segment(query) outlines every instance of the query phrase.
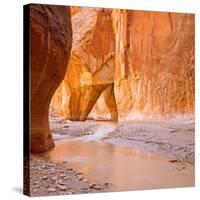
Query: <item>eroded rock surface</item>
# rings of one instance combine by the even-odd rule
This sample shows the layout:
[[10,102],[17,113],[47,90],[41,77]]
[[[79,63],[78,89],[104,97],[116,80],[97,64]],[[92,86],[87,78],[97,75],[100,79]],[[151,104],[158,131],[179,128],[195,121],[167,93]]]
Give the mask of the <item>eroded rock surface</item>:
[[70,10],[69,7],[58,6],[40,5],[35,4],[30,6],[30,45],[31,61],[30,65],[31,71],[30,75],[31,85],[30,103],[31,105],[30,111],[31,117],[30,131],[31,139],[31,152],[40,152],[44,151],[48,149],[54,145],[51,134],[49,128],[48,114],[49,106],[52,97],[55,91],[63,79],[65,75],[70,54],[71,47],[72,43],[72,34]]
[[[82,8],[79,12],[72,17],[73,33],[73,42],[72,53],[65,80],[56,93],[51,105],[61,114],[72,120],[85,120],[91,111],[98,98],[99,98],[103,91],[107,90],[105,94],[106,101],[110,111],[112,119],[116,120],[118,114],[114,94],[114,89],[113,85],[114,79],[114,64],[115,60],[114,55],[115,45],[115,41],[111,18],[111,10],[98,9]],[[112,99],[108,100],[109,96]]]
[[122,10],[118,9],[114,10],[94,9],[82,8],[75,13],[72,20],[73,26],[73,50],[65,80],[57,91],[52,102],[52,107],[67,118],[74,120],[85,120],[90,112],[92,117],[111,115],[111,118],[115,120],[119,118],[131,119],[135,116],[151,116],[169,118],[178,115],[192,116],[194,111],[194,15],[190,14],[159,12]]
[[144,114],[151,114],[169,116],[176,114],[190,114],[194,112],[194,15],[190,14],[155,12],[136,11],[114,10],[112,13],[112,17],[116,40],[115,73],[115,92],[118,108],[120,114],[125,114],[130,111],[134,113],[138,112]]

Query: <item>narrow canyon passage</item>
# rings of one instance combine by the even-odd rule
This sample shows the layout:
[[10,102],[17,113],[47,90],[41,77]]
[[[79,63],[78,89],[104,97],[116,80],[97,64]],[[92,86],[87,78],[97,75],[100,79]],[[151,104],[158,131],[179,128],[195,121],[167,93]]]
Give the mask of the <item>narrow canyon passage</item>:
[[[60,66],[62,73],[57,75],[59,80],[47,83],[42,79],[39,83],[45,83],[40,87],[32,86],[38,88],[42,88],[44,96],[41,101],[45,104],[45,113],[41,108],[43,104],[36,109],[36,113],[40,116],[32,128],[33,148],[32,152],[44,152],[38,155],[32,154],[32,166],[33,170],[32,183],[32,195],[79,193],[85,192],[112,191],[174,187],[185,187],[194,185],[195,142],[195,128],[194,105],[195,88],[194,83],[194,16],[190,14],[112,9],[71,7],[71,19],[72,37],[67,41],[72,42],[72,47],[66,42],[68,59],[62,64],[57,63],[51,67]],[[38,186],[36,172],[39,166],[42,184],[38,189],[34,190],[34,184]],[[40,100],[41,95],[33,93],[32,104],[33,110]],[[46,74],[53,76],[54,69]],[[52,145],[55,140],[55,148],[49,149]],[[46,70],[51,68],[44,64]],[[38,124],[43,127],[38,129]],[[46,73],[43,69],[40,73]],[[51,88],[50,92],[45,90]],[[40,138],[42,138],[40,147]]]

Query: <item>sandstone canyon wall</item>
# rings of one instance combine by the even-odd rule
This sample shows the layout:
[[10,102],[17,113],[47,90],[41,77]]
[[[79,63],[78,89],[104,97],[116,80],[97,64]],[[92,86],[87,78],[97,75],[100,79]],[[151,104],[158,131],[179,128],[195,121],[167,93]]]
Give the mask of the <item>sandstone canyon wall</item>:
[[189,14],[156,12],[134,11],[115,10],[112,14],[113,24],[115,31],[116,42],[115,69],[115,91],[119,113],[125,114],[130,111],[133,113],[138,113],[162,116],[172,116],[178,114],[192,114],[194,111],[194,15]]
[[103,114],[110,115],[110,118],[116,120],[119,118],[133,119],[135,115],[162,117],[171,117],[179,115],[193,115],[194,111],[194,22],[194,15],[190,14],[159,12],[121,10],[119,9],[113,10],[78,8],[72,18],[73,32],[73,44],[71,57],[65,79],[55,94],[51,103],[51,105],[58,113],[67,118],[73,120],[85,120],[88,115],[98,118]]
[[116,101],[115,100],[113,82],[114,84],[114,66],[115,60],[114,55],[115,45],[115,41],[111,18],[111,10],[82,8],[72,17],[73,35],[73,42],[71,56],[64,82],[61,85],[54,96],[51,105],[55,108],[57,112],[72,120],[85,120],[91,111],[97,100],[102,93],[104,93],[105,99],[113,120],[117,120],[118,116]]
[[30,6],[30,51],[31,55],[30,60],[30,81],[31,86],[30,101],[31,108],[30,106],[31,122],[30,126],[31,148],[31,152],[42,152],[50,148],[54,145],[50,131],[49,126],[48,115],[49,105],[52,97],[55,91],[63,79],[64,78],[68,62],[72,43],[72,31],[71,24],[70,7],[41,5],[34,4]]

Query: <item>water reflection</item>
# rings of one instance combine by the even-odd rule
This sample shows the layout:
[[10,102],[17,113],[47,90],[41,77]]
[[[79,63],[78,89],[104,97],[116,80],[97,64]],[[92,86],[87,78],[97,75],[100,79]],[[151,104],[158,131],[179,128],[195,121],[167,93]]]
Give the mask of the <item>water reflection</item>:
[[175,168],[181,164],[176,164],[168,162],[168,159],[159,155],[147,152],[143,152],[132,148],[124,147],[112,144],[108,144],[101,141],[90,141],[88,142],[84,141],[56,140],[56,147],[52,151],[48,152],[48,158],[56,162],[67,161],[67,165],[83,173],[85,177],[92,181],[96,181],[102,183],[109,182],[115,185],[117,190],[149,189],[154,188],[178,187],[194,186],[194,168],[190,166],[183,170],[179,171]]

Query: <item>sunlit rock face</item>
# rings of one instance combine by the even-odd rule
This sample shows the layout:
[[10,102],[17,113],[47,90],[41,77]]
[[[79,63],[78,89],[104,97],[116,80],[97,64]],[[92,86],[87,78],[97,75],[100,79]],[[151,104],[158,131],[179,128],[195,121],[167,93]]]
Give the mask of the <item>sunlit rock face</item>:
[[31,83],[30,104],[31,106],[30,111],[31,125],[30,123],[31,146],[31,152],[42,152],[50,148],[54,145],[51,134],[49,128],[48,114],[49,106],[52,97],[55,91],[63,79],[65,75],[66,70],[70,54],[70,51],[72,43],[72,32],[70,10],[68,7],[59,6],[37,5],[30,5],[30,49],[31,53],[30,62],[30,79]]
[[[72,120],[86,120],[93,107],[97,100],[103,92],[111,115],[111,119],[117,120],[117,108],[114,93],[114,89],[113,85],[114,79],[114,67],[115,59],[114,55],[115,49],[115,40],[111,18],[111,10],[98,9],[82,8],[72,17],[73,35],[73,41],[72,50],[67,72],[65,77],[65,81],[61,84],[54,97],[51,104],[56,110],[59,113]],[[110,95],[111,99],[108,99],[108,95]]]
[[189,116],[194,113],[194,15],[190,14],[119,10],[111,10],[80,8],[74,15],[72,19],[73,29],[73,47],[72,54],[65,79],[57,91],[51,104],[57,112],[69,119],[74,120],[85,120],[88,115],[96,119],[101,119],[106,118],[115,120],[125,118],[123,119],[130,120],[138,116],[147,117],[162,117],[167,118],[179,115],[184,115]]
[[145,115],[154,115],[168,117],[178,114],[190,114],[194,112],[194,15],[189,14],[154,12],[136,11],[114,10],[112,13],[112,18],[116,41],[115,62],[115,93],[118,110],[121,116],[126,115],[131,111],[131,117],[138,113]]

